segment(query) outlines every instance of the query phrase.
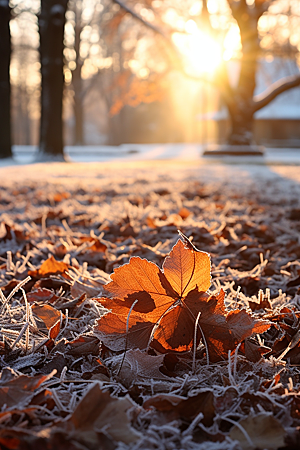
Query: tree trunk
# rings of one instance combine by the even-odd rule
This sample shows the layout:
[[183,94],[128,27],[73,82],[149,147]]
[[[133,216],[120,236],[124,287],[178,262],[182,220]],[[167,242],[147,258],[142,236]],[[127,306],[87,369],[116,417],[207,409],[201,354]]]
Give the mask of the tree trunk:
[[39,19],[40,47],[41,69],[42,78],[41,95],[41,112],[40,139],[38,160],[48,160],[46,159],[64,160],[63,153],[63,133],[62,114],[63,92],[64,83],[63,66],[64,32],[65,16],[68,0],[41,0],[41,13]]
[[9,0],[0,0],[0,158],[7,158],[12,157],[11,144],[11,108],[10,102],[11,96],[10,81],[9,68],[10,70],[11,47],[10,26],[9,28],[10,16]]
[[82,70],[83,62],[80,56],[80,37],[82,29],[81,21],[82,19],[82,2],[75,2],[74,8],[75,16],[75,38],[74,47],[76,54],[76,67],[72,73],[72,82],[74,90],[74,111],[75,125],[73,141],[75,145],[84,145],[83,115],[83,91],[82,76],[81,74]]
[[253,119],[254,113],[252,104],[252,100],[250,103],[241,98],[235,98],[235,104],[230,107],[229,111],[231,123],[231,130],[227,142],[230,145],[238,145],[242,146],[255,144],[253,136]]
[[233,16],[236,20],[240,30],[242,47],[242,52],[241,67],[238,85],[231,90],[231,95],[227,104],[231,121],[231,132],[226,142],[230,145],[250,145],[255,143],[253,135],[254,107],[254,102],[253,100],[256,83],[257,62],[260,48],[257,24],[262,11],[256,6],[250,9],[245,0],[241,0],[238,2],[230,2]]
[[[84,141],[83,122],[83,109],[82,100],[80,95],[76,95],[78,94],[75,89],[74,98],[74,114],[75,120],[74,141],[74,145],[84,145]],[[75,87],[75,82],[74,85]]]

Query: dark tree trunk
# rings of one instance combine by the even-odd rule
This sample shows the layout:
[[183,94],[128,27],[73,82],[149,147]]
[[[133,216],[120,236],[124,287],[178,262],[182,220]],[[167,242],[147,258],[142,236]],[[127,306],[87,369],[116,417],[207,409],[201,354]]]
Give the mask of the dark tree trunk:
[[75,121],[74,140],[74,144],[77,145],[84,145],[84,141],[83,122],[83,109],[82,100],[79,95],[76,95],[76,91],[75,90],[74,99],[74,113]]
[[83,116],[83,88],[81,72],[82,70],[83,62],[80,56],[80,37],[82,29],[81,22],[82,9],[81,8],[82,4],[75,2],[74,10],[75,14],[75,40],[74,47],[76,54],[76,67],[72,73],[72,82],[74,90],[74,115],[75,119],[74,140],[74,145],[84,145]]
[[63,92],[64,83],[63,66],[64,33],[65,17],[68,0],[41,0],[41,13],[39,19],[40,47],[41,69],[42,78],[41,95],[41,122],[40,129],[39,160],[48,159],[52,159],[63,160],[63,133],[62,114]]
[[242,54],[240,74],[238,84],[235,88],[232,88],[231,95],[227,101],[228,108],[231,121],[231,131],[227,141],[231,145],[249,145],[254,144],[253,130],[254,108],[254,103],[253,98],[256,85],[256,80],[257,62],[260,48],[257,23],[262,11],[248,6],[245,0],[241,0],[238,2],[230,2],[233,16],[236,20],[240,30],[242,47]]
[[10,67],[11,49],[11,42],[9,22],[10,22],[10,15],[9,0],[0,0],[0,158],[5,158],[12,157],[11,144],[11,113],[10,102],[11,98],[10,79],[9,71]]
[[231,130],[227,142],[230,145],[237,145],[241,146],[250,145],[254,144],[253,131],[253,119],[254,113],[253,109],[252,102],[250,104],[242,99],[236,99],[236,104],[231,107],[229,111],[231,124]]

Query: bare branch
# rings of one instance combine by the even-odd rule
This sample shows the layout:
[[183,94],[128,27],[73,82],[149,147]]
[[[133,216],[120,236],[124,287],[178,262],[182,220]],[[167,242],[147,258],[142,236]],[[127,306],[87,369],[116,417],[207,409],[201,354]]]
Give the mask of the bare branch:
[[284,92],[300,85],[300,74],[292,76],[286,77],[274,83],[263,93],[254,97],[254,112],[255,112],[266,106],[279,95]]
[[233,16],[236,21],[239,22],[240,18],[243,13],[247,12],[249,7],[248,6],[246,2],[246,0],[239,0],[238,2],[233,0],[228,0],[228,4],[231,10]]
[[134,11],[128,6],[124,4],[122,0],[111,0],[122,8],[147,27],[154,31],[157,35],[158,34],[163,37],[168,46],[171,50],[174,57],[172,61],[174,68],[178,70],[184,74],[188,78],[195,81],[204,82],[214,86],[220,90],[220,92],[226,103],[229,103],[230,97],[231,92],[228,92],[229,88],[229,83],[225,83],[223,79],[227,80],[224,73],[222,81],[220,80],[213,79],[203,76],[195,76],[186,72],[183,62],[182,57],[179,52],[172,40],[171,35],[172,32],[167,34],[163,30],[159,28],[147,21],[142,18],[139,14]]
[[255,9],[257,20],[267,11],[272,2],[272,0],[268,0],[263,2],[257,2],[257,0],[255,2]]
[[127,12],[131,14],[137,20],[163,38],[171,52],[173,57],[172,59],[172,63],[176,69],[184,73],[185,72],[181,56],[177,48],[172,40],[171,33],[167,33],[163,30],[149,22],[145,20],[137,13],[128,6],[124,4],[122,0],[111,0],[117,4]]
[[142,18],[142,16],[141,16],[128,6],[124,4],[121,0],[112,0],[113,2],[117,4],[123,9],[127,12],[131,14],[132,16],[156,33],[160,35],[170,43],[170,36],[167,35],[163,30]]

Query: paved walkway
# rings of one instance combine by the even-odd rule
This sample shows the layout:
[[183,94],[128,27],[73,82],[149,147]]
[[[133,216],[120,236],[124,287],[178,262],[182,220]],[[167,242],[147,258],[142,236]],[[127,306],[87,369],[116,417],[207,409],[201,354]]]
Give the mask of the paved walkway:
[[[79,162],[128,161],[171,160],[181,160],[202,162],[200,164],[207,164],[223,162],[231,164],[288,165],[300,165],[300,149],[276,148],[266,148],[264,158],[258,157],[203,157],[203,146],[196,144],[124,144],[120,146],[65,146],[65,153],[73,162]],[[33,146],[14,146],[13,150],[16,163],[28,164],[32,162],[37,151],[37,148]]]
[[33,148],[15,148],[15,160],[2,161],[0,165],[0,173],[1,185],[8,187],[12,184],[24,184],[36,181],[42,185],[49,184],[65,186],[67,188],[72,185],[93,186],[110,185],[123,183],[133,185],[138,180],[144,180],[148,183],[156,182],[162,184],[169,180],[180,181],[197,180],[203,182],[213,182],[221,186],[234,185],[239,190],[253,184],[265,190],[265,183],[269,181],[289,198],[292,185],[300,189],[300,150],[286,149],[267,150],[264,159],[253,158],[227,158],[223,160],[202,157],[200,146],[189,144],[165,144],[163,145],[123,145],[119,147],[66,147],[66,153],[71,159],[70,163],[59,162],[31,163],[34,159],[34,153]]

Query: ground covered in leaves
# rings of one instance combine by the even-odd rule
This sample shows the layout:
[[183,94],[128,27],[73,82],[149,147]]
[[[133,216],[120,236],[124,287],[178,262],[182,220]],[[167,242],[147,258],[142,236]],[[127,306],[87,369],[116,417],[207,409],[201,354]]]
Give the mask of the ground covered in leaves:
[[[198,450],[298,449],[300,444],[300,188],[294,167],[285,171],[294,173],[293,180],[261,166],[258,170],[235,167],[198,167],[160,163],[150,166],[93,168],[86,165],[83,176],[71,165],[32,166],[25,177],[21,167],[5,173],[0,190],[0,298],[1,306],[0,353],[1,374],[0,385],[0,449],[173,449]],[[146,259],[160,267],[175,245],[180,248],[178,230],[186,235],[196,248],[210,254],[212,283],[209,291],[205,281],[200,291],[201,302],[209,301],[224,306],[208,310],[216,322],[205,322],[203,309],[180,322],[173,309],[193,294],[165,288],[172,301],[167,312],[148,319],[157,306],[153,293],[145,288],[143,292],[155,306],[142,309],[143,296],[138,298],[134,271],[115,287],[110,276],[116,269],[125,271],[132,256]],[[152,322],[146,344],[141,344],[141,335],[132,339],[130,320],[138,319]],[[165,263],[164,274],[156,268],[162,286],[165,275],[174,288],[176,267]],[[248,321],[226,328],[226,333],[219,334],[228,318],[244,316]],[[110,314],[116,314],[116,338],[110,321],[110,334],[106,336],[104,324]],[[117,291],[125,280],[132,290],[131,303]],[[127,301],[127,311],[121,317],[120,308],[108,314],[105,305],[122,305]],[[182,257],[188,270],[190,266],[182,251],[196,252],[181,239]],[[192,293],[202,281],[192,282],[193,271],[186,276]],[[222,288],[226,298],[216,297]],[[50,173],[51,169],[60,175],[54,179]],[[171,337],[166,335],[172,326]]]

